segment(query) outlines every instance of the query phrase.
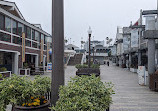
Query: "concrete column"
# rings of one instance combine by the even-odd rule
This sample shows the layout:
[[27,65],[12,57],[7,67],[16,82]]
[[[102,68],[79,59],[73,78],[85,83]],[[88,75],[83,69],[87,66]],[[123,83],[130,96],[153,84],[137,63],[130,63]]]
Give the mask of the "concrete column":
[[39,56],[37,54],[35,57],[35,67],[38,67],[39,65]]
[[43,59],[43,68],[45,68],[46,56],[44,56]]
[[138,66],[141,66],[141,55],[142,57],[141,52],[139,49],[138,54]]
[[129,68],[131,68],[131,64],[132,58],[131,60],[132,56],[131,58],[131,53],[129,53]]
[[59,96],[59,87],[65,83],[64,80],[65,76],[64,78],[64,1],[62,0],[52,0],[52,78],[51,91],[52,89],[51,96],[51,104],[55,105],[57,100],[58,100]]
[[19,53],[17,52],[15,52],[13,58],[14,56],[13,60],[14,58],[13,62],[14,60],[13,65],[13,66],[14,70],[13,68],[13,73],[18,75],[18,65],[19,57]]
[[[149,74],[153,74],[155,71],[155,39],[148,39],[148,72]],[[146,28],[145,26],[146,30],[155,30],[155,16],[147,16],[146,19]]]

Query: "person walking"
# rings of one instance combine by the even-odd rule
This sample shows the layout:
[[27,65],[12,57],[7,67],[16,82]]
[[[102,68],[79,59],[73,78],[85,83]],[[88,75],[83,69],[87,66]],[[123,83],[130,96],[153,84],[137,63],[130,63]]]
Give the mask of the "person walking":
[[107,61],[107,65],[109,66],[109,61]]

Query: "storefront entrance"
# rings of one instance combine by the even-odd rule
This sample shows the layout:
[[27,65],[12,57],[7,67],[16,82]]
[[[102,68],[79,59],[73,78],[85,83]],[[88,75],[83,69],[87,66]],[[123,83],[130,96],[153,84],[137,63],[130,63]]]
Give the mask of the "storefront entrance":
[[13,71],[13,66],[12,68],[13,64],[13,53],[9,52],[5,52],[1,51],[0,54],[0,68],[3,67],[4,67],[9,71]]

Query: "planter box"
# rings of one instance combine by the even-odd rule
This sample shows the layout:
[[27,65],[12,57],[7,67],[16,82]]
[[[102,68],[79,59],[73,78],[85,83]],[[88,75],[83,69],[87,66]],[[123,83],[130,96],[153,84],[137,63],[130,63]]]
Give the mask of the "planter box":
[[81,75],[86,75],[91,76],[89,75],[95,74],[96,76],[100,76],[100,69],[86,68],[81,68],[76,71],[76,75],[80,76]]
[[50,107],[50,103],[49,100],[46,104],[36,107],[24,107],[18,106],[14,106],[13,111],[52,111],[48,108]]
[[[9,77],[11,77],[11,71],[3,71],[5,72],[0,72],[0,74],[2,74],[4,78]],[[1,78],[0,80],[2,80]]]
[[130,68],[130,71],[134,73],[137,73],[137,69],[133,68]]
[[30,76],[30,68],[25,69],[21,68],[19,70],[19,75],[22,76]]

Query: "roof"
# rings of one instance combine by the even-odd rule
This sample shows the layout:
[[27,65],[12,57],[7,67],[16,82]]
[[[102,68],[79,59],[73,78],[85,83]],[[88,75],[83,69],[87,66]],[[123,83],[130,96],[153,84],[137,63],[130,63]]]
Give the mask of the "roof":
[[22,14],[15,3],[16,2],[11,2],[3,0],[0,0],[0,7],[14,15],[24,20],[25,20]]

